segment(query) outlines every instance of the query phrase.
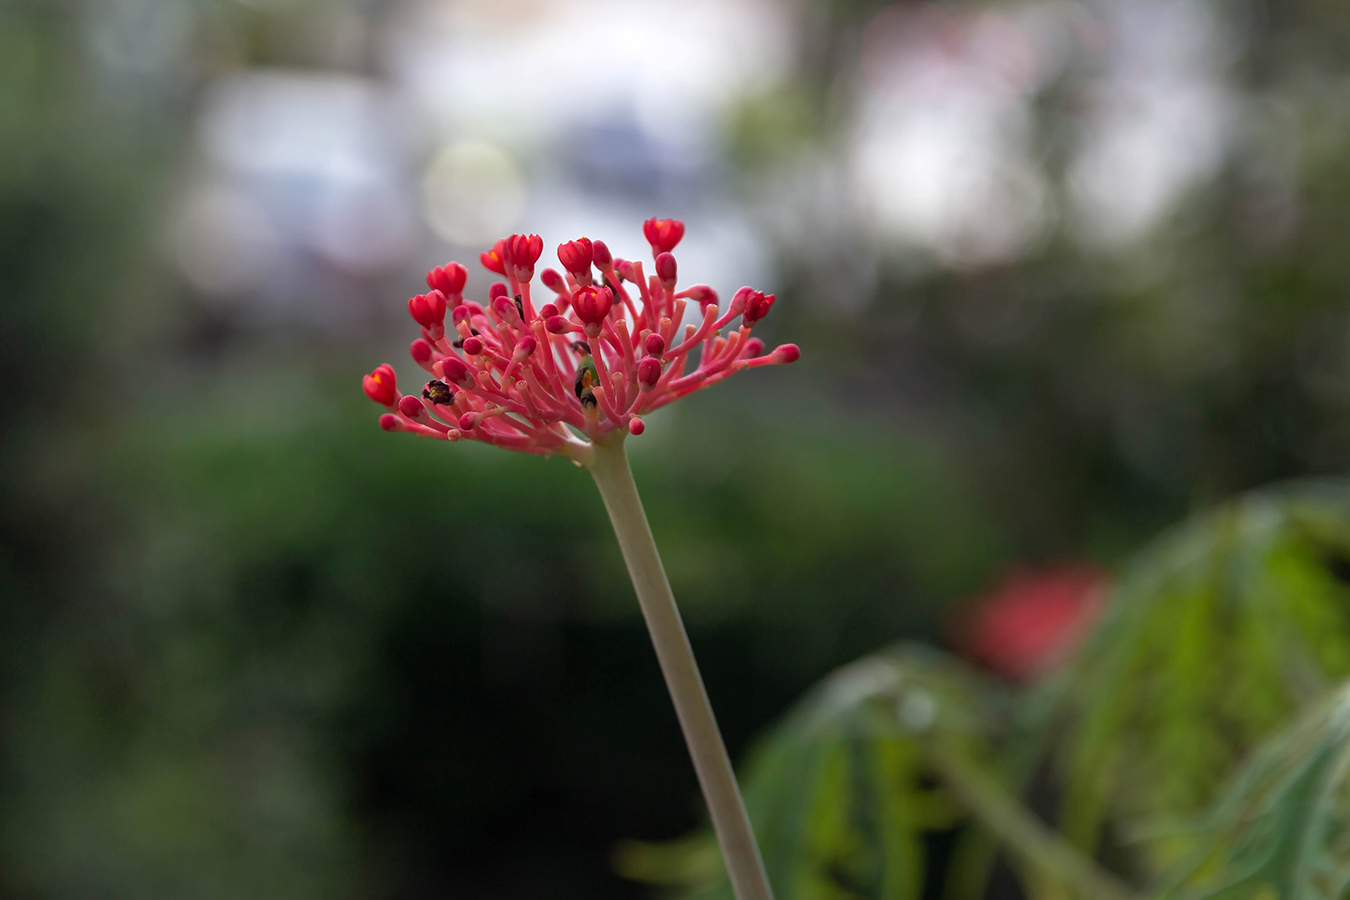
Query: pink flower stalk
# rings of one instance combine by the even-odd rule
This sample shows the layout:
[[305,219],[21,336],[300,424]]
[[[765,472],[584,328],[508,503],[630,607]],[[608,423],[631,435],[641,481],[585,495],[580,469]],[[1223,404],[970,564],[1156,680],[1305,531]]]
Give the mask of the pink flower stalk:
[[[428,294],[414,296],[407,305],[422,334],[410,347],[411,358],[432,377],[416,394],[399,395],[391,366],[381,366],[365,379],[365,393],[388,410],[380,419],[384,429],[455,441],[466,438],[521,452],[565,455],[580,461],[591,444],[644,431],[642,416],[748,368],[794,362],[801,354],[793,343],[769,351],[750,331],[770,310],[775,297],[746,287],[737,291],[725,312],[720,311],[716,292],[704,284],[677,291],[677,264],[672,252],[684,235],[683,222],[652,218],[642,226],[653,253],[653,275],[644,274],[642,263],[614,258],[604,243],[583,238],[558,245],[557,256],[567,276],[547,268],[541,276],[553,299],[536,309],[530,288],[544,243],[538,235],[510,235],[480,256],[483,266],[507,280],[494,284],[486,306],[463,299],[466,269],[455,261],[427,273]],[[691,300],[699,305],[699,324],[681,325]]]

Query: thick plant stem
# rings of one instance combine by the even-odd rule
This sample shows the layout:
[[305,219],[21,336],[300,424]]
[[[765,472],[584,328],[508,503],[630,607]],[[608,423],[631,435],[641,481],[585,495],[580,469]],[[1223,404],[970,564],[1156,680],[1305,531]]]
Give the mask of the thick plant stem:
[[599,489],[611,519],[701,786],[737,900],[772,900],[772,892],[727,753],[631,473],[621,438],[606,444],[596,444],[589,469]]

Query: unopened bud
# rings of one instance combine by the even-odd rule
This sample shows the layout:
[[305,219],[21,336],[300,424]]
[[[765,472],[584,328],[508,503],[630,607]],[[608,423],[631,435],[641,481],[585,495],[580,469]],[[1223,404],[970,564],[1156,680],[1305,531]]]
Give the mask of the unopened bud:
[[542,282],[548,288],[557,293],[565,293],[568,289],[566,282],[562,275],[552,268],[546,268],[541,275]]
[[525,336],[517,345],[513,355],[517,361],[523,361],[532,355],[537,347],[537,340],[532,336]]
[[495,282],[490,286],[489,293],[489,302],[497,300],[495,298],[507,296],[509,293],[508,285],[503,282]]
[[799,347],[795,344],[782,344],[774,350],[772,355],[778,363],[788,364],[797,361],[801,355]]
[[746,295],[744,309],[742,313],[742,324],[748,327],[752,326],[765,317],[775,301],[775,296],[757,291],[751,291]]
[[744,346],[742,354],[743,358],[756,358],[762,355],[764,350],[765,345],[763,341],[756,337],[751,337]]
[[420,366],[425,368],[431,364],[434,355],[432,345],[424,339],[420,338],[411,342],[410,349],[410,354],[414,361]]
[[645,425],[642,419],[636,416],[629,418],[628,429],[633,436],[640,435],[645,431]]
[[602,271],[611,268],[613,264],[613,257],[606,244],[602,241],[597,240],[592,242],[592,255],[595,266],[599,267]]
[[572,329],[572,324],[567,318],[560,315],[555,315],[548,317],[545,321],[545,327],[548,332],[561,335],[569,333]]
[[473,356],[483,353],[484,345],[481,339],[475,336],[471,336],[462,342],[462,348],[466,354]]
[[379,424],[382,429],[391,432],[395,432],[404,430],[403,425],[398,416],[388,413],[380,415]]
[[450,356],[441,361],[444,380],[448,383],[466,390],[472,388],[476,383],[476,378],[472,369],[467,363],[455,356]]
[[659,359],[649,356],[640,360],[637,366],[637,376],[639,384],[642,390],[651,390],[657,385],[662,374],[662,365]]
[[655,272],[665,291],[673,291],[677,278],[677,265],[675,257],[670,252],[663,252],[655,258]]
[[660,358],[666,349],[666,342],[661,334],[653,332],[647,336],[644,342],[644,348],[647,355],[651,357]]
[[398,404],[399,411],[406,417],[415,421],[425,416],[426,412],[421,402],[415,397],[411,395],[405,395],[400,400]]
[[559,314],[559,309],[554,303],[546,303],[539,311],[538,315],[545,320],[551,317]]

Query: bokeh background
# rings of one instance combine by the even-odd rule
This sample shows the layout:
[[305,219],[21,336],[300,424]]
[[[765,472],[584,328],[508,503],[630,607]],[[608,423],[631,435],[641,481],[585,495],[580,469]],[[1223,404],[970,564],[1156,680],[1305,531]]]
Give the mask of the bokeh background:
[[[0,8],[0,459],[0,895],[19,898],[642,897],[651,890],[614,872],[619,841],[674,839],[700,823],[696,785],[603,510],[587,477],[566,463],[381,433],[358,378],[382,360],[411,375],[405,302],[430,266],[476,255],[510,230],[541,232],[548,248],[583,233],[639,259],[643,217],[682,217],[681,276],[729,291],[749,282],[779,295],[764,336],[802,346],[796,366],[755,371],[652,417],[631,448],[638,479],[733,755],[831,668],[901,637],[948,645],[968,600],[1027,570],[1112,571],[1163,527],[1258,484],[1343,471],[1350,455],[1350,10],[1341,0],[1018,0],[994,3],[545,0],[7,0]],[[486,293],[488,274],[471,265],[471,292]]]

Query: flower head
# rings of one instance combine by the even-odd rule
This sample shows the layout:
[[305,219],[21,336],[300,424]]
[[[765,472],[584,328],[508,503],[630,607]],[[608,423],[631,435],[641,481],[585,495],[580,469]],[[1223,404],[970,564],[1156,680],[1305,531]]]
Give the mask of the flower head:
[[[422,331],[410,348],[411,357],[433,377],[413,394],[400,395],[392,366],[381,365],[363,380],[365,394],[385,408],[380,427],[448,440],[471,439],[522,452],[564,455],[583,463],[593,443],[644,431],[643,415],[748,368],[793,362],[801,355],[795,344],[785,344],[766,354],[764,343],[749,332],[772,308],[774,296],[743,287],[720,316],[716,292],[702,284],[677,292],[677,265],[671,252],[683,237],[684,224],[676,219],[646,221],[642,229],[653,250],[654,274],[648,279],[640,262],[615,259],[603,242],[582,238],[559,245],[558,258],[568,276],[546,268],[542,278],[555,297],[536,310],[531,297],[531,281],[544,244],[538,235],[510,235],[479,257],[484,267],[508,280],[493,285],[486,306],[464,300],[465,268],[454,261],[427,274],[429,293],[411,298],[408,310]],[[691,300],[697,305],[698,324],[681,325]],[[739,315],[739,327],[722,332]]]

